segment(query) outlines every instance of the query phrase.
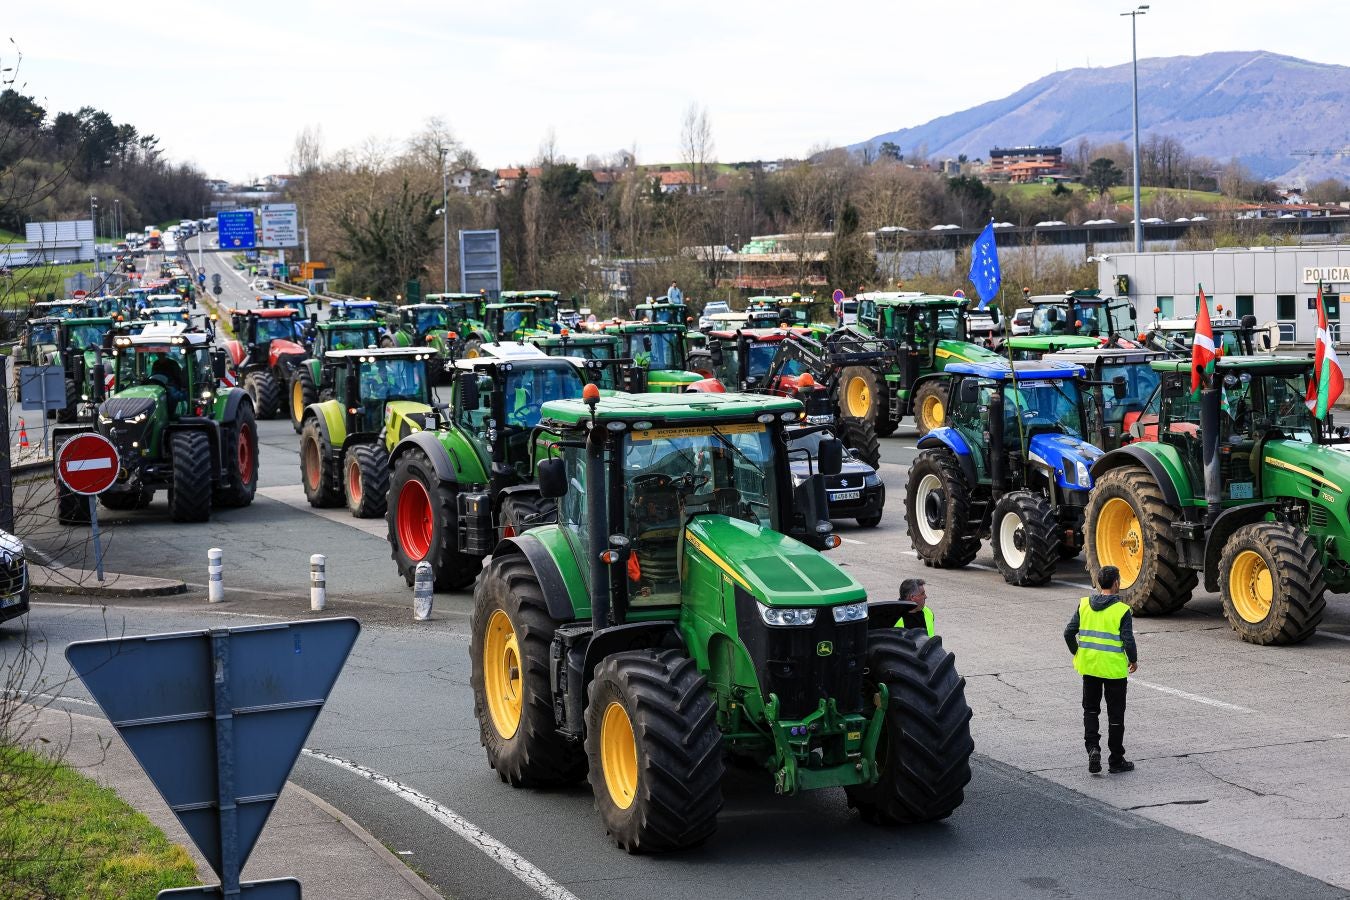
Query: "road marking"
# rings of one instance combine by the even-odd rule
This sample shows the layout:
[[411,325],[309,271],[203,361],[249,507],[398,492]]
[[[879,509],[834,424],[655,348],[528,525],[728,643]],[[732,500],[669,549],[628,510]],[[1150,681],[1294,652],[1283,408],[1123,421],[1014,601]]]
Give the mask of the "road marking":
[[1206,697],[1181,690],[1140,680],[1132,677],[1129,682],[1167,694],[1218,708],[1232,711],[1251,712],[1248,708]]
[[415,790],[377,771],[321,751],[304,748],[302,754],[354,773],[382,787],[420,809],[452,830],[505,869],[540,896],[552,900],[578,900],[576,896],[510,848],[498,841],[482,829],[450,809]]
[[1315,633],[1319,636],[1330,638],[1336,640],[1346,641],[1350,642],[1350,636],[1328,631],[1319,631]]
[[857,545],[866,545],[865,542],[853,539],[841,537],[841,540],[846,543]]
[[22,694],[29,698],[36,698],[51,701],[62,701],[94,707],[99,706],[95,701],[75,697],[28,691],[23,691]]

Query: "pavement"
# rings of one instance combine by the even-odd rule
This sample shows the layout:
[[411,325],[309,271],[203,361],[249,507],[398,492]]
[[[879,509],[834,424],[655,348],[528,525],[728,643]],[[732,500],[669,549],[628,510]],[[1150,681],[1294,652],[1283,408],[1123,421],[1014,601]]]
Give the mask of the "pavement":
[[96,572],[80,568],[60,566],[47,566],[30,563],[29,572],[31,588],[39,593],[130,598],[135,597],[167,596],[186,592],[187,586],[182,580],[104,572],[104,577],[100,582]]

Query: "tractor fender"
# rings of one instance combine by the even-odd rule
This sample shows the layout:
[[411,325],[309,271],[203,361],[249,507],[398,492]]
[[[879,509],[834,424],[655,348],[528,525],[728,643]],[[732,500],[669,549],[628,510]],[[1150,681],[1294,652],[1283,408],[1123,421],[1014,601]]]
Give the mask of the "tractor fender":
[[569,622],[576,619],[576,613],[570,600],[568,589],[556,561],[543,543],[528,533],[501,540],[492,551],[494,557],[515,553],[525,556],[539,581],[551,617],[557,622]]
[[233,365],[237,367],[243,364],[246,355],[242,343],[238,340],[232,339],[225,342],[225,346],[228,352]]
[[704,378],[684,386],[684,393],[726,393],[726,388],[716,378]]
[[676,620],[655,620],[651,621],[629,623],[609,627],[593,634],[586,648],[582,669],[584,682],[588,691],[595,667],[605,658],[617,652],[652,648],[679,649],[688,654],[688,649]]
[[[1131,464],[1138,464],[1145,467],[1158,485],[1166,503],[1174,508],[1180,507],[1181,499],[1172,476],[1167,467],[1159,457],[1146,449],[1140,444],[1131,444],[1105,454],[1092,465],[1090,471],[1095,484],[1109,470]],[[1147,444],[1151,447],[1157,445]]]
[[233,423],[237,420],[242,403],[252,405],[252,400],[246,391],[237,387],[230,389],[226,392],[220,418],[223,423]]
[[436,438],[436,433],[423,431],[412,434],[398,442],[390,456],[390,468],[394,466],[400,456],[413,446],[422,450],[430,460],[437,477],[441,482],[454,482],[458,480],[454,464],[448,451]]
[[978,484],[973,452],[965,438],[957,429],[949,426],[942,426],[929,432],[921,437],[916,444],[917,449],[947,449],[954,454],[969,485],[973,486]]
[[340,448],[334,447],[335,452],[341,452],[344,456],[347,449],[354,446],[368,444],[378,444],[380,436],[377,432],[355,432],[347,435]]
[[1271,502],[1260,502],[1229,508],[1220,514],[1206,536],[1204,575],[1206,590],[1213,592],[1219,592],[1218,573],[1219,565],[1224,545],[1234,532],[1245,525],[1264,520],[1267,514],[1276,510],[1276,504]]
[[341,404],[331,400],[308,405],[302,415],[302,426],[311,419],[315,420],[322,437],[332,451],[336,453],[345,447],[349,439],[346,429],[346,421]]

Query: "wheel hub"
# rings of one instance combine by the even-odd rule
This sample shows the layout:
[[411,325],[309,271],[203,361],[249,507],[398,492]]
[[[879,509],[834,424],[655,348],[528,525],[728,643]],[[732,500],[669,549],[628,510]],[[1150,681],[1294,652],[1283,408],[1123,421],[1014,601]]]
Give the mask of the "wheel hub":
[[945,524],[945,498],[942,490],[935,490],[927,495],[925,502],[924,514],[929,527],[940,530]]
[[1021,552],[1025,552],[1027,548],[1027,544],[1025,530],[1022,525],[1019,524],[1013,534],[1012,543],[1015,549]]

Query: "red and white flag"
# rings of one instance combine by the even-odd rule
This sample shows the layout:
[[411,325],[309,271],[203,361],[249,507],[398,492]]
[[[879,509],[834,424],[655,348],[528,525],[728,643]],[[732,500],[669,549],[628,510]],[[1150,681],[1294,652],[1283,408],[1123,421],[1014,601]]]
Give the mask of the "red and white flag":
[[1317,301],[1318,321],[1316,335],[1315,361],[1312,380],[1309,385],[1306,400],[1309,409],[1317,419],[1324,420],[1331,406],[1344,390],[1344,377],[1330,335],[1322,294],[1322,288],[1319,282]]
[[1202,286],[1198,286],[1198,308],[1192,353],[1191,382],[1192,395],[1197,397],[1206,380],[1213,374],[1216,356],[1211,323]]

